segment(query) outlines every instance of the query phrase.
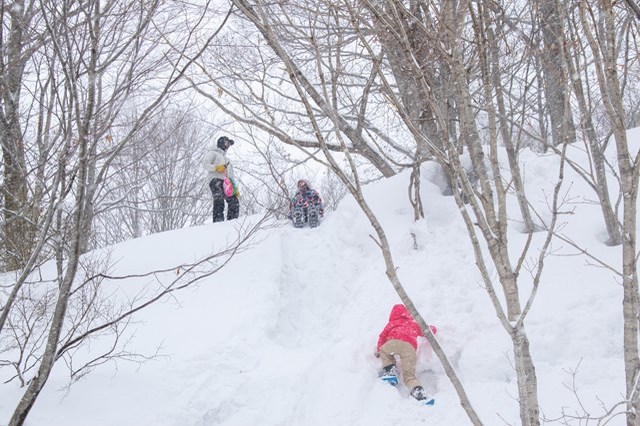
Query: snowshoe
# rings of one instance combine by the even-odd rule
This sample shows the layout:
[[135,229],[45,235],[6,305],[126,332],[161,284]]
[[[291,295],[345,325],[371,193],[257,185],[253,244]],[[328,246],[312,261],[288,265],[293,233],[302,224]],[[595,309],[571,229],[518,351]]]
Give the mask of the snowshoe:
[[380,370],[379,374],[379,378],[380,378],[387,383],[392,385],[394,387],[398,385],[398,379],[397,375],[398,375],[397,369],[395,365],[390,365]]
[[396,386],[398,385],[398,380],[397,376],[393,375],[389,375],[385,376],[382,376],[381,379],[387,383],[395,387]]
[[416,400],[420,401],[423,405],[427,405],[432,406],[435,402],[434,398],[433,398],[426,393],[422,387],[423,386],[417,386],[412,389],[410,393]]
[[302,208],[300,207],[295,207],[292,212],[292,216],[293,226],[296,228],[300,228],[304,227],[303,212]]
[[310,228],[314,228],[318,226],[319,224],[319,217],[318,210],[317,206],[309,206],[308,209],[308,223]]

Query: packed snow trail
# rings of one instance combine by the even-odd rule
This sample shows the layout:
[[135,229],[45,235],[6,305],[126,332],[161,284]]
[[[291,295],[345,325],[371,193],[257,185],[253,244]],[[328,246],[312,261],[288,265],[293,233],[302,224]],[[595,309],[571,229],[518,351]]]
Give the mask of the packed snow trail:
[[[193,396],[199,402],[195,411],[205,410],[195,425],[236,425],[257,424],[280,425],[373,425],[410,424],[424,419],[424,407],[414,404],[403,388],[395,389],[377,379],[378,361],[373,355],[378,334],[386,322],[389,308],[399,301],[384,273],[384,265],[380,253],[369,237],[371,229],[355,211],[329,214],[318,229],[295,229],[288,223],[280,229],[270,231],[266,246],[260,246],[252,257],[262,259],[260,286],[264,288],[261,302],[255,301],[265,309],[265,315],[247,330],[231,340],[229,348],[215,356],[228,360],[218,368],[213,366],[214,373],[202,374]],[[437,392],[438,373],[422,364],[417,373],[427,381],[423,384],[432,393]],[[433,363],[427,348],[419,353],[425,362]],[[175,418],[187,416],[187,410]],[[269,419],[264,418],[264,412],[269,412]]]

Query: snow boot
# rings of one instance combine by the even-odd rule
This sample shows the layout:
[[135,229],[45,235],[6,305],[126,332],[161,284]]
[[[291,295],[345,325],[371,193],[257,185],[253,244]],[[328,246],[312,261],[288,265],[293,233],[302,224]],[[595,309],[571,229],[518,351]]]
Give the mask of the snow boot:
[[398,372],[396,366],[393,364],[385,367],[381,369],[379,373],[379,377],[384,381],[392,385],[393,386],[397,386],[398,382]]

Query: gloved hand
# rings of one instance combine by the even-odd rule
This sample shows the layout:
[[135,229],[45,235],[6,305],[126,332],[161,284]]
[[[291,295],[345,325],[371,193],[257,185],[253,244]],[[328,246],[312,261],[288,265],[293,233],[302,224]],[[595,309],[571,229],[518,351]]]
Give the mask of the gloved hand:
[[374,354],[375,357],[378,358],[380,357],[380,354],[377,350]]
[[235,195],[238,199],[240,196],[239,190],[236,189],[233,195]]
[[219,173],[224,173],[226,170],[226,166],[224,165],[217,165],[214,170]]

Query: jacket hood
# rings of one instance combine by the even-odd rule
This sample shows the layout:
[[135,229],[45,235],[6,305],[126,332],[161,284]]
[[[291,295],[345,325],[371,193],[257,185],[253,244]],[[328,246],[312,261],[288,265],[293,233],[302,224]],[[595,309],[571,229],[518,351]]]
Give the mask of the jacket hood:
[[391,321],[404,319],[405,320],[412,320],[412,318],[406,307],[402,304],[397,304],[395,305],[394,305],[391,311],[389,319]]

